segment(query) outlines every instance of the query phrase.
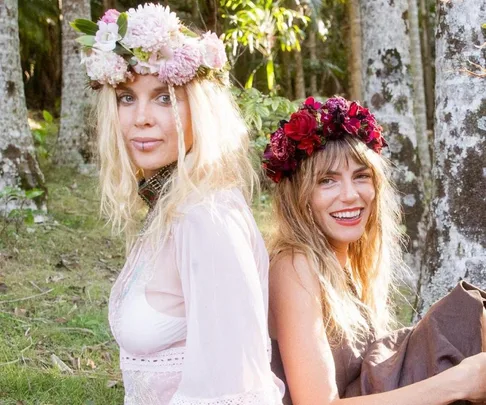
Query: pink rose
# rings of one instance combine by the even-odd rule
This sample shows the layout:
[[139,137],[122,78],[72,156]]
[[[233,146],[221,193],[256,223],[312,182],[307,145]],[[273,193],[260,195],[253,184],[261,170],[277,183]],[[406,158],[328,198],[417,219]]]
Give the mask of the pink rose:
[[203,34],[201,42],[201,51],[203,58],[203,64],[212,69],[219,69],[223,68],[227,61],[227,57],[224,46],[223,42],[219,39],[215,33],[208,32]]
[[112,23],[116,23],[120,14],[120,12],[115,9],[110,9],[105,12],[106,13],[102,16],[101,20],[107,24]]

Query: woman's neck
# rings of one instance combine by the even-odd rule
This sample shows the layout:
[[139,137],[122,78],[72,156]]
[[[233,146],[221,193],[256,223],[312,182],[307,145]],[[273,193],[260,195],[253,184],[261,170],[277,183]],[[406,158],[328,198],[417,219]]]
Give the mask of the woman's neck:
[[337,258],[342,268],[344,268],[348,262],[348,252],[349,244],[345,244],[337,246],[332,246],[332,247]]

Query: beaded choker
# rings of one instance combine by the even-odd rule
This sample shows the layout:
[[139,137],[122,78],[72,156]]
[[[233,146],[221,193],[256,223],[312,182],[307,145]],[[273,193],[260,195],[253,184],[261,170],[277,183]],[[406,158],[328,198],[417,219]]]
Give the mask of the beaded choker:
[[164,186],[172,174],[177,165],[177,162],[173,162],[161,168],[158,172],[148,179],[144,179],[140,180],[139,185],[138,193],[142,199],[146,202],[150,209],[153,209],[160,197],[160,194]]

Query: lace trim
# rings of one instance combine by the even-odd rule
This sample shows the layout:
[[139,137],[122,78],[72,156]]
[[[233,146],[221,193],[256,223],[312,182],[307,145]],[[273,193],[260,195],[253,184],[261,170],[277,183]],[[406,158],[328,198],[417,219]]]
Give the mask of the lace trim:
[[[127,352],[120,348],[120,368],[123,370],[140,370],[151,371],[156,370],[160,372],[182,372],[183,364],[185,356],[185,346],[172,348],[150,355],[143,356],[139,355],[134,355]],[[271,361],[272,353],[271,341],[269,339],[267,343],[267,354],[269,362]]]
[[120,349],[120,368],[123,370],[131,370],[135,371],[139,370],[165,372],[182,372],[182,370],[184,359],[185,347],[176,347],[178,348],[173,348],[162,351],[153,355],[142,356],[136,355],[132,355]]
[[281,405],[282,401],[281,396],[277,389],[274,388],[269,390],[254,391],[211,399],[202,399],[187,397],[180,394],[176,393],[169,404],[170,405]]

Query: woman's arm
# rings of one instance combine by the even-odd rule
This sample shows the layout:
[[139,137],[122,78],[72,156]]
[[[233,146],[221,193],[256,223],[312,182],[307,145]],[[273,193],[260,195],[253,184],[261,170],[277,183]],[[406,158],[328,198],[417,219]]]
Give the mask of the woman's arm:
[[273,335],[277,338],[288,385],[294,405],[403,405],[443,405],[462,399],[477,401],[486,399],[486,352],[464,360],[461,364],[423,381],[398,389],[384,393],[345,399],[339,399],[335,378],[334,360],[326,336],[321,307],[319,282],[310,269],[306,257],[297,253],[294,257],[285,256],[273,263],[270,272],[270,310],[272,317]]
[[218,203],[215,207],[199,205],[185,215],[175,230],[176,260],[180,274],[184,297],[187,323],[187,337],[181,383],[170,405],[215,405],[224,404],[247,405],[253,404],[266,405],[281,404],[279,391],[273,380],[267,350],[268,341],[266,309],[257,265],[250,238],[250,226],[243,217],[239,209],[224,206]]

